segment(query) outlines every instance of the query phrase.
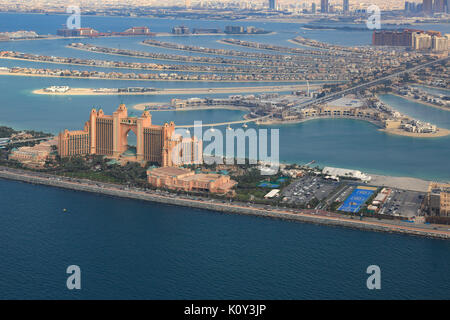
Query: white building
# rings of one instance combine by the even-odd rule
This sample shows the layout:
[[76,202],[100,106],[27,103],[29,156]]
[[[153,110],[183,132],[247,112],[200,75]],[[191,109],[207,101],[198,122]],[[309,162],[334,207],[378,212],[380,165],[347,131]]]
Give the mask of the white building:
[[439,37],[435,36],[432,39],[432,50],[436,52],[444,52],[448,50],[449,42],[449,38],[446,37],[448,36],[443,37]]
[[358,179],[364,182],[369,182],[371,179],[371,177],[357,170],[353,170],[340,168],[329,167],[325,167],[322,172],[324,175],[328,175],[332,177],[353,178]]
[[413,33],[413,48],[416,50],[426,50],[431,48],[432,46],[432,38],[430,35],[422,33]]

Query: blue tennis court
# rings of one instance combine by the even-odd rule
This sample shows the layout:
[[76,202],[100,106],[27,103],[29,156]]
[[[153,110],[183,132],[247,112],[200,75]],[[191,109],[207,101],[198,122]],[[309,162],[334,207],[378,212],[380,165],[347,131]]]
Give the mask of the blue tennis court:
[[340,211],[356,213],[360,211],[361,207],[370,197],[374,192],[377,189],[368,187],[366,188],[361,187],[357,187],[352,193],[339,208],[338,210]]
[[274,184],[266,182],[262,182],[264,183],[260,183],[258,186],[258,187],[271,188],[278,188],[281,186],[278,184]]

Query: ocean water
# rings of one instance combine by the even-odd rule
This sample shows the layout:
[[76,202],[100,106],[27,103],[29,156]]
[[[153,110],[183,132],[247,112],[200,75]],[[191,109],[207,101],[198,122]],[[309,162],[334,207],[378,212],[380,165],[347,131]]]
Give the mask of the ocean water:
[[[378,233],[245,216],[241,216],[109,197],[54,188],[0,180],[0,199],[4,205],[0,209],[0,278],[0,299],[24,299],[116,299],[363,299],[448,299],[450,295],[450,276],[445,267],[450,258],[450,242],[400,235]],[[81,291],[69,291],[66,287],[66,267],[77,264],[81,269]],[[368,290],[366,268],[370,265],[378,265],[381,269],[381,290]]]

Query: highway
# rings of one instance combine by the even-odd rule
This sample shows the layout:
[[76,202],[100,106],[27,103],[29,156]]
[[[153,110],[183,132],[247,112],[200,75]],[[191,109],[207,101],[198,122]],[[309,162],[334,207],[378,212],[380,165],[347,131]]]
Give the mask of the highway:
[[[219,123],[206,124],[202,124],[202,127],[216,127],[223,126],[240,124],[244,124],[252,122],[257,122],[271,117],[273,115],[272,114],[252,119],[246,119],[242,120],[225,122]],[[177,125],[174,127],[179,128],[193,128],[196,126],[194,125]]]
[[341,97],[345,95],[353,92],[357,90],[367,88],[381,83],[388,80],[395,78],[404,74],[416,71],[434,64],[448,60],[450,57],[446,57],[441,59],[440,59],[423,64],[392,74],[369,82],[361,84],[351,88],[345,90],[330,94],[324,97],[306,102],[294,108],[295,109],[299,109],[310,106],[310,105],[323,103],[332,99]]
[[50,140],[54,138],[53,136],[49,136],[51,137],[46,137],[36,138],[20,140],[11,140],[11,138],[4,138],[6,139],[10,139],[10,141],[6,143],[0,145],[4,146],[7,145],[11,145],[21,143],[31,142],[35,141]]
[[[305,102],[291,109],[295,110],[299,110],[312,105],[319,104],[335,99],[339,98],[346,95],[358,90],[370,87],[381,83],[388,80],[395,78],[404,74],[413,72],[418,70],[432,65],[438,63],[448,60],[450,57],[447,57],[440,59],[416,66],[378,79],[365,83],[334,93],[328,95],[318,99],[313,99]],[[241,124],[253,122],[258,122],[270,118],[272,114],[256,118],[243,120],[209,124],[202,124],[203,127],[225,126],[228,125]],[[193,128],[195,125],[181,125],[175,127],[182,128]]]
[[191,207],[236,214],[245,214],[282,219],[295,220],[326,225],[336,225],[366,230],[402,233],[446,239],[450,239],[450,230],[448,226],[431,224],[429,225],[417,223],[412,224],[393,220],[379,220],[367,217],[362,220],[353,219],[346,216],[320,210],[303,210],[274,207],[234,201],[230,202],[224,200],[214,199],[171,193],[160,190],[149,190],[108,183],[66,177],[43,173],[22,170],[5,167],[0,167],[0,178],[16,180],[88,192],[100,193],[115,196],[169,204],[187,207]]

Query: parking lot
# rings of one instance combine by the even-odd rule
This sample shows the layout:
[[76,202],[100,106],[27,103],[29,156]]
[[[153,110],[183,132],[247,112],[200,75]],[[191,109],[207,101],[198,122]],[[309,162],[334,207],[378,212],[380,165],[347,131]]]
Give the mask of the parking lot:
[[400,190],[396,189],[393,189],[379,213],[382,214],[398,216],[398,215],[410,217],[418,215],[418,211],[420,207],[423,200],[425,194],[420,192]]
[[310,176],[305,176],[294,181],[287,187],[282,191],[282,196],[287,198],[287,202],[290,203],[306,204],[315,198],[322,200],[328,197],[331,192],[339,186],[339,182],[332,181],[324,179],[320,177]]

